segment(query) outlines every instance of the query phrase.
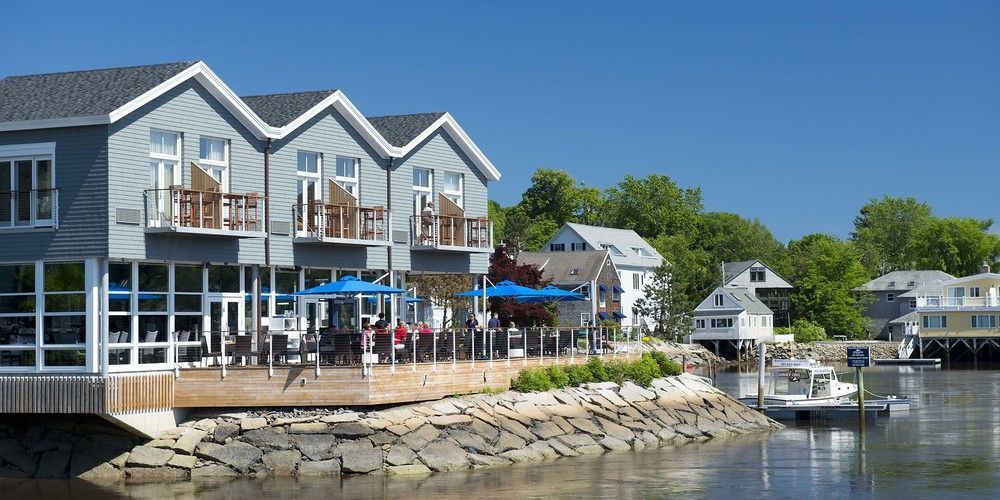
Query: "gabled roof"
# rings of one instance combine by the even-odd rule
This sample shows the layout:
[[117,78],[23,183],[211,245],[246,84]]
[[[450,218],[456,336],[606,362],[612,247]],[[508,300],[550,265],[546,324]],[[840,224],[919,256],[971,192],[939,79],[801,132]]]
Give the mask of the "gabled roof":
[[382,157],[404,157],[414,150],[421,142],[439,129],[448,134],[489,181],[500,180],[501,174],[449,113],[442,114],[404,146],[393,146],[360,112],[341,91],[323,91],[264,96],[254,96],[248,99],[267,117],[262,117],[245,101],[239,97],[202,61],[70,72],[7,78],[0,81],[0,131],[24,130],[108,124],[113,123],[193,77],[259,139],[281,139],[330,107],[340,112],[365,141]]
[[922,285],[931,285],[940,284],[947,281],[956,279],[951,275],[940,270],[926,270],[902,271],[894,271],[878,277],[854,289],[854,291],[876,292],[877,291],[907,291],[912,290]]
[[337,89],[326,90],[246,96],[241,97],[253,111],[267,123],[275,127],[284,127],[305,113],[325,99],[336,93]]
[[198,61],[188,61],[162,64],[8,77],[0,81],[0,122],[18,122],[99,116],[107,115],[177,74],[198,63]]
[[367,117],[372,124],[389,143],[397,147],[404,147],[433,125],[439,119],[444,116],[444,112],[428,113]]
[[[587,283],[598,278],[609,255],[605,250],[593,251],[556,252],[520,252],[517,258],[518,264],[531,264],[542,270],[544,280],[556,285],[577,285]],[[607,284],[620,284],[616,278],[614,283],[604,283]]]
[[[619,251],[617,252],[609,248],[612,261],[618,266],[655,267],[662,263],[663,258],[656,250],[633,230],[613,228],[575,223],[566,223],[553,239],[554,240],[565,231],[572,231],[592,248],[597,249],[602,249],[612,246]],[[634,252],[632,248],[639,248],[646,255],[642,257]],[[548,242],[543,248],[548,248]]]
[[768,266],[760,260],[748,260],[739,262],[723,263],[724,285],[728,285],[729,283],[752,267],[764,267],[770,272],[772,276],[777,277],[780,282],[776,283],[770,278],[767,280],[772,282],[767,285],[770,288],[794,288],[794,286]]
[[1000,280],[1000,274],[996,273],[988,272],[978,274],[945,280],[939,284],[943,287],[965,283],[971,281],[976,281],[982,279]]
[[[739,287],[718,287],[709,294],[694,310],[695,316],[702,316],[722,314],[738,314],[744,311],[750,314],[774,315],[772,311],[751,292],[747,288]],[[724,297],[722,307],[716,307],[714,297],[721,293]]]

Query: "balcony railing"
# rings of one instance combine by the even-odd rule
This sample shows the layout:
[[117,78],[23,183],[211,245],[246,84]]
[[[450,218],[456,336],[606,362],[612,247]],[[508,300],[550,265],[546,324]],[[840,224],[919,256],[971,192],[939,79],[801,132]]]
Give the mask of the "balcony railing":
[[258,232],[263,237],[263,219],[265,200],[262,196],[255,194],[237,194],[198,190],[177,186],[164,189],[151,189],[145,191],[145,201],[147,230],[154,232],[170,231],[179,232],[224,234],[229,233],[251,235]]
[[1000,307],[1000,298],[996,297],[953,297],[931,296],[922,296],[917,298],[917,308],[937,308],[990,307]]
[[45,227],[58,228],[58,216],[59,212],[58,199],[59,189],[42,189],[40,190],[8,191],[0,191],[0,228],[22,228]]
[[390,243],[391,232],[390,213],[383,207],[361,207],[337,204],[311,203],[294,206],[297,236],[316,239],[320,241],[333,242],[386,245]]
[[411,217],[411,231],[412,245],[416,247],[428,247],[433,248],[450,247],[458,249],[477,249],[488,251],[492,249],[492,222],[485,217],[467,217],[444,215],[418,215]]

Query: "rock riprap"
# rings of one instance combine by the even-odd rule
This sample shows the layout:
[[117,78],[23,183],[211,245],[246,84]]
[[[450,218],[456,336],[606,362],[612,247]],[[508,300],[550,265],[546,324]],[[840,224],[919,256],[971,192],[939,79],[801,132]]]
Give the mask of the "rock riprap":
[[0,477],[57,477],[78,476],[97,481],[168,481],[245,475],[306,476],[330,476],[344,474],[414,475],[557,459],[565,457],[652,448],[777,429],[781,426],[696,377],[685,375],[654,380],[651,388],[603,383],[539,393],[478,394],[369,412],[322,409],[259,410],[219,413],[200,412],[156,440],[143,442],[122,436],[92,433],[72,435],[57,427],[0,425],[0,464]]

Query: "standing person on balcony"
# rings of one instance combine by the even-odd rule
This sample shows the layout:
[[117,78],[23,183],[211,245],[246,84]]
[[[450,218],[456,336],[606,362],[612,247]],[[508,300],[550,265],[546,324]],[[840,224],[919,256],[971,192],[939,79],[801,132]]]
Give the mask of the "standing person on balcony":
[[487,325],[490,330],[497,330],[500,326],[500,322],[496,312],[493,312],[489,320]]
[[373,348],[376,352],[382,361],[384,361],[388,358],[392,344],[388,336],[390,328],[390,324],[385,318],[385,313],[380,312],[378,315],[378,319],[374,325],[375,335]]
[[429,241],[433,241],[433,231],[435,214],[434,209],[433,202],[427,202],[421,213],[421,243],[425,244]]

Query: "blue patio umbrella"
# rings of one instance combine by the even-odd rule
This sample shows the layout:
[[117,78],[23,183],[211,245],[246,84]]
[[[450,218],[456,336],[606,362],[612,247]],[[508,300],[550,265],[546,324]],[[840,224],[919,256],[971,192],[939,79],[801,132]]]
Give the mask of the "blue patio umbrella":
[[515,298],[516,302],[523,303],[535,303],[539,302],[544,303],[566,301],[582,301],[587,299],[582,294],[575,292],[564,290],[553,285],[549,285],[540,290],[537,290],[535,295],[523,296]]
[[364,281],[355,276],[347,275],[336,281],[296,292],[292,294],[298,296],[339,295],[380,294],[399,294],[406,293],[406,290],[401,289]]
[[[508,298],[539,295],[540,291],[519,285],[508,280],[505,280],[485,288],[485,297],[503,297]],[[479,288],[467,291],[456,294],[457,296],[466,297],[482,297],[484,294],[484,289]]]

